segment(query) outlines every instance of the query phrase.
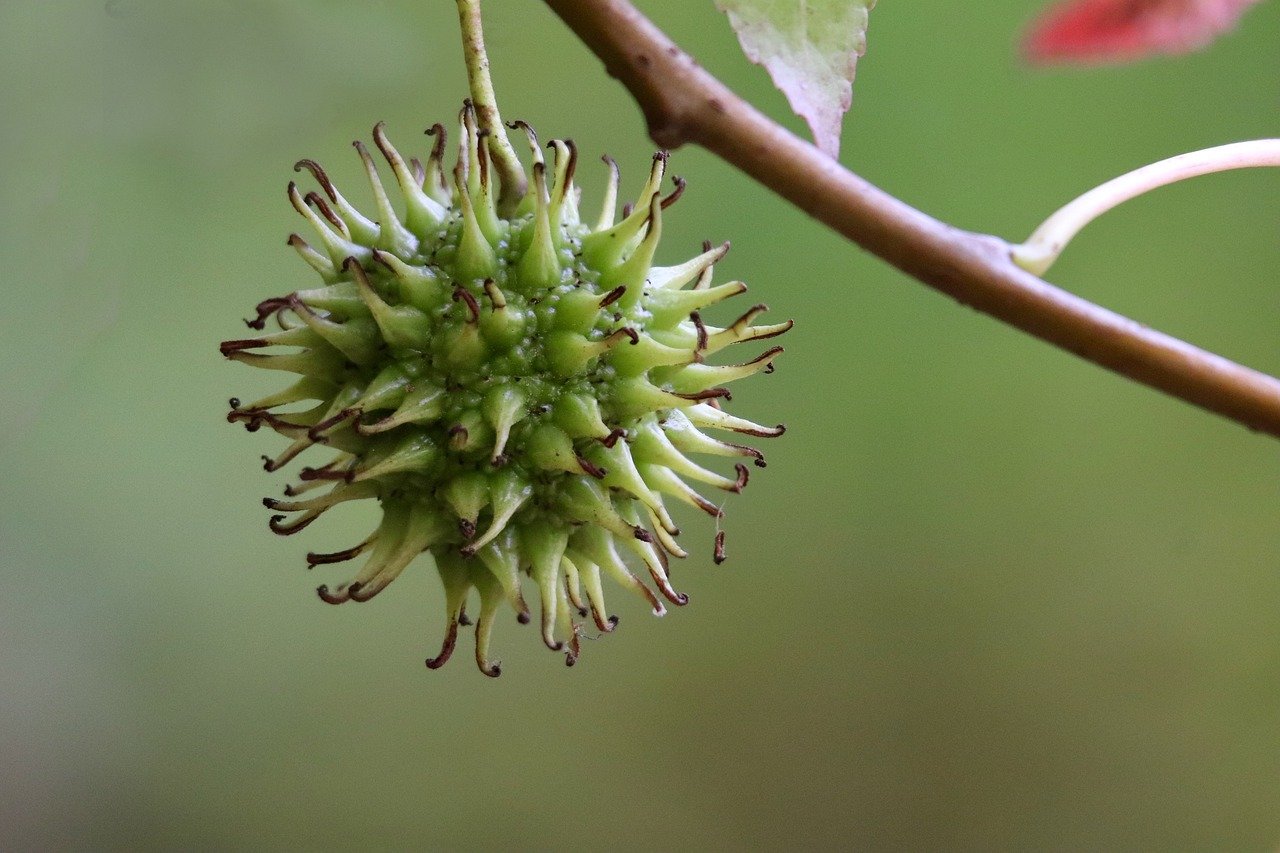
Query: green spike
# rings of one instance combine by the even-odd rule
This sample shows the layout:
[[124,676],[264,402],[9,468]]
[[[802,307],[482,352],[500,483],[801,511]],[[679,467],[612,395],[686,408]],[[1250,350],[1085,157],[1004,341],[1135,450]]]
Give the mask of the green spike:
[[554,422],[572,438],[594,438],[603,439],[610,434],[610,430],[603,420],[599,404],[595,398],[584,394],[566,393],[555,402],[552,415]]
[[430,325],[422,311],[406,305],[390,306],[375,290],[364,268],[354,258],[348,258],[344,265],[344,271],[353,276],[360,294],[387,342],[395,350],[423,350],[430,340]]
[[405,227],[420,240],[426,240],[439,228],[447,214],[447,208],[424,192],[422,183],[417,181],[402,157],[387,137],[384,122],[378,122],[373,131],[375,142],[392,169],[406,204]]

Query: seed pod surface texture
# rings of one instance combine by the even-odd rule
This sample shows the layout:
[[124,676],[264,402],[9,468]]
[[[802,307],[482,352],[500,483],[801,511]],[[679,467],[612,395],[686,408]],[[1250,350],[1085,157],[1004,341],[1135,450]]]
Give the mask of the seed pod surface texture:
[[[298,163],[318,189],[289,185],[289,200],[317,236],[310,242],[295,233],[288,242],[322,279],[318,286],[263,301],[248,324],[257,336],[222,342],[222,354],[232,360],[297,376],[286,389],[247,404],[233,398],[228,419],[253,431],[267,425],[289,442],[265,467],[274,472],[303,455],[328,455],[300,470],[282,499],[265,498],[273,532],[291,536],[339,503],[369,498],[381,505],[382,519],[368,539],[340,552],[307,554],[310,567],[364,559],[349,580],[317,588],[327,603],[367,602],[428,551],[443,581],[447,622],[443,647],[427,666],[442,666],[453,652],[472,588],[477,592],[475,658],[483,673],[500,674],[489,645],[496,615],[509,605],[522,623],[532,620],[525,593],[534,595],[542,640],[575,663],[583,630],[612,631],[618,621],[605,609],[603,575],[641,595],[656,615],[687,600],[669,581],[670,559],[685,557],[667,504],[682,501],[720,520],[722,511],[712,489],[739,493],[748,481],[747,461],[763,468],[763,455],[737,438],[778,436],[784,427],[759,425],[726,412],[727,382],[771,369],[782,348],[772,347],[743,362],[715,358],[728,345],[776,337],[792,325],[758,323],[765,306],[755,304],[725,328],[703,322],[702,311],[747,289],[741,282],[712,285],[712,268],[729,247],[704,245],[704,252],[676,266],[653,265],[665,210],[684,191],[682,180],[664,197],[665,154],[656,155],[638,200],[615,214],[619,172],[611,159],[603,211],[590,223],[580,216],[574,144],[554,139],[546,159],[531,129],[516,123],[530,141],[529,189],[516,211],[500,212],[487,138],[468,103],[461,113],[456,167],[445,168],[445,128],[432,127],[435,145],[426,162],[402,157],[379,124],[373,132],[375,147],[394,177],[402,203],[393,206],[370,148],[355,143],[371,184],[375,211],[357,211],[313,160]],[[725,456],[727,474],[694,459]],[[723,532],[716,534],[716,561],[723,559]]]

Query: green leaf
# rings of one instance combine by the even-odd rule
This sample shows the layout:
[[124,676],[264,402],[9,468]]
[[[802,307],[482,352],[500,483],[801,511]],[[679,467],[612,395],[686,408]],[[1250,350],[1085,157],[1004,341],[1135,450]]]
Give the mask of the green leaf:
[[818,148],[833,157],[838,156],[842,116],[849,109],[857,59],[865,52],[868,15],[877,0],[716,0],[717,8],[726,13],[748,59],[765,67],[779,90],[786,96],[794,112],[808,122]]

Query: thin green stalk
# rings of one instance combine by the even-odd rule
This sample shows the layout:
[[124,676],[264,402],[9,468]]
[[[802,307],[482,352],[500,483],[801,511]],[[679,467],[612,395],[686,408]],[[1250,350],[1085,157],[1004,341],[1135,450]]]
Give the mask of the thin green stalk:
[[509,140],[497,104],[491,79],[483,32],[480,4],[480,0],[457,0],[465,61],[468,73],[470,90],[480,128],[489,135],[489,147],[501,184],[498,203],[500,213],[508,217],[513,213],[527,191],[527,179],[524,169]]

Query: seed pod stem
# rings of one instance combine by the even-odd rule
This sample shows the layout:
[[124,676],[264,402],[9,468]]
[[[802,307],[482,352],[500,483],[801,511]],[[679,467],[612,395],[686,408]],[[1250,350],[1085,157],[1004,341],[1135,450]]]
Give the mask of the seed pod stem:
[[497,105],[489,70],[489,62],[484,40],[480,4],[480,0],[457,0],[465,60],[467,68],[471,95],[481,128],[489,133],[489,145],[501,183],[498,205],[500,214],[510,216],[524,196],[527,188],[526,174],[508,138]]

